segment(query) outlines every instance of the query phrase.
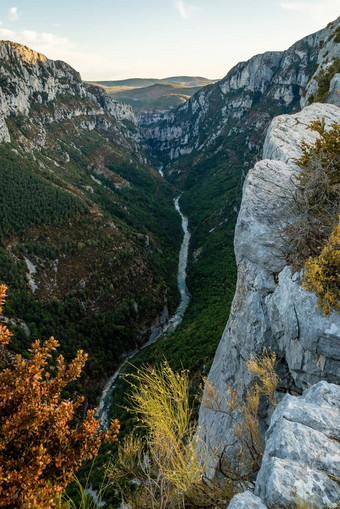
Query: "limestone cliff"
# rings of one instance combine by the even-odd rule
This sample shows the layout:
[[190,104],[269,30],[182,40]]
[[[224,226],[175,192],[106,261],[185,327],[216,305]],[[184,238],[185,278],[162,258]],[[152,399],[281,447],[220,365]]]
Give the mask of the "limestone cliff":
[[[209,376],[211,382],[222,399],[227,392],[229,383],[237,384],[242,390],[251,380],[245,363],[252,355],[262,352],[264,347],[271,348],[277,353],[281,380],[280,391],[300,394],[305,389],[321,380],[338,383],[340,379],[340,315],[334,312],[326,318],[317,307],[316,296],[302,289],[299,273],[294,274],[282,255],[282,228],[291,220],[294,186],[291,176],[299,170],[293,161],[302,154],[300,147],[302,141],[314,142],[318,135],[308,127],[311,120],[324,119],[327,129],[332,123],[340,121],[340,109],[333,105],[316,103],[293,115],[283,115],[275,118],[272,122],[265,141],[262,160],[249,172],[244,185],[242,202],[235,231],[235,251],[238,269],[238,282],[229,319],[217,351]],[[232,443],[232,425],[228,416],[214,412],[205,407],[200,408],[199,427],[201,436],[213,449],[220,444]]]
[[[150,146],[164,162],[165,166],[169,164],[168,172],[190,172],[189,167],[200,163],[203,156],[205,164],[211,159],[219,162],[223,159],[228,165],[236,158],[241,157],[244,168],[253,163],[254,157],[260,152],[266,130],[272,118],[276,115],[298,110],[300,101],[319,60],[324,58],[324,54],[331,44],[333,49],[327,57],[331,62],[340,45],[333,40],[326,43],[339,25],[339,18],[333,25],[303,38],[285,51],[271,51],[252,57],[249,61],[239,63],[220,81],[215,84],[205,87],[195,94],[183,105],[165,115],[160,115],[152,119],[139,118],[145,138]],[[321,57],[320,52],[321,44],[325,45]],[[242,157],[237,151],[242,147]],[[310,94],[308,89],[306,102]]]
[[25,46],[8,41],[0,41],[0,141],[10,142],[11,138],[6,121],[10,116],[30,115],[36,114],[35,122],[38,132],[37,137],[29,139],[35,148],[44,146],[46,139],[46,131],[45,126],[55,122],[61,123],[66,120],[77,119],[77,125],[82,129],[89,130],[96,128],[107,132],[113,131],[119,139],[119,143],[135,155],[141,153],[138,144],[141,139],[134,114],[131,107],[112,99],[99,87],[90,86],[83,83],[79,73],[66,63],[61,61],[53,61]]
[[320,50],[313,72],[308,81],[301,99],[301,108],[316,100],[322,100],[340,106],[340,50],[339,46],[340,42],[340,17],[327,26],[329,33],[323,39],[320,45]]

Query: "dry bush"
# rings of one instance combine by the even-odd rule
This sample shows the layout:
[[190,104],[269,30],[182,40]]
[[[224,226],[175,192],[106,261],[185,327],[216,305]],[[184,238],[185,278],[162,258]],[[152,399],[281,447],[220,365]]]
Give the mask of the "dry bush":
[[[56,360],[56,376],[51,375],[52,355],[59,343],[52,337],[42,345],[38,339],[33,343],[28,360],[23,359],[21,355],[17,355],[14,365],[0,371],[0,507],[11,509],[25,508],[30,509],[49,509],[56,506],[56,499],[63,491],[84,459],[91,458],[96,455],[100,445],[105,438],[115,439],[119,429],[118,422],[114,421],[109,432],[98,433],[99,422],[94,418],[95,411],[89,411],[85,419],[77,427],[74,422],[74,411],[83,402],[82,397],[75,401],[63,399],[61,395],[65,386],[79,377],[87,357],[83,351],[79,351],[76,358],[67,366],[61,354]],[[0,326],[0,344],[4,345],[8,343],[11,335],[6,327]],[[4,303],[6,287],[0,286],[0,307]]]
[[248,370],[255,376],[259,378],[261,384],[260,388],[260,392],[266,396],[274,409],[276,406],[276,390],[278,382],[278,377],[275,371],[276,353],[271,351],[269,352],[265,349],[262,355],[259,355],[251,358],[247,363]]
[[211,410],[219,413],[223,413],[229,416],[233,425],[233,433],[235,440],[231,443],[221,444],[214,454],[218,459],[218,469],[225,478],[232,481],[235,489],[242,490],[253,488],[256,472],[260,469],[264,447],[263,437],[261,433],[258,411],[261,396],[265,397],[274,409],[276,405],[275,396],[278,378],[274,370],[276,358],[276,354],[271,351],[264,350],[263,354],[252,358],[247,363],[247,369],[259,379],[251,387],[247,387],[243,399],[241,391],[230,385],[228,389],[228,396],[221,398],[208,379],[206,383],[202,404]]
[[340,211],[340,124],[334,123],[328,133],[325,129],[325,122],[311,122],[311,128],[318,132],[320,136],[313,146],[309,146],[305,143],[302,144],[303,156],[296,162],[301,168],[301,172],[296,177],[295,209],[296,217],[284,230],[288,246],[287,261],[296,270],[306,269],[302,278],[304,288],[317,294],[318,300],[318,305],[326,316],[334,309],[340,312],[340,247],[339,217]]
[[303,151],[302,157],[295,162],[301,167],[301,172],[293,177],[296,188],[292,213],[294,220],[284,228],[284,236],[288,247],[286,255],[287,262],[297,271],[301,269],[308,258],[318,256],[336,223],[340,208],[340,124],[334,123],[329,131],[325,131],[325,122],[316,121],[311,123],[310,128],[318,132],[320,136],[313,146],[309,146],[303,142],[301,147]]
[[[0,347],[6,346],[9,342],[12,335],[5,325],[4,326],[0,325]],[[0,285],[0,315],[3,311],[2,307],[5,303],[7,287],[4,285]]]
[[188,372],[174,373],[166,362],[162,369],[157,370],[151,367],[140,370],[136,375],[132,375],[132,393],[131,397],[132,409],[137,413],[146,432],[143,436],[134,435],[127,437],[119,449],[118,456],[113,465],[109,466],[107,473],[108,477],[118,489],[124,502],[134,508],[152,508],[163,509],[184,507],[207,508],[221,507],[233,497],[234,492],[230,483],[219,484],[212,481],[205,475],[209,458],[198,452],[199,448],[198,439],[195,435],[196,426],[192,419],[192,413],[189,403],[189,379]]
[[[133,409],[139,415],[140,421],[146,432],[143,436],[130,435],[119,448],[118,457],[106,473],[120,493],[123,501],[133,508],[145,509],[149,508],[166,509],[183,507],[212,509],[226,506],[237,491],[254,486],[254,475],[259,469],[263,452],[263,439],[261,435],[258,413],[258,407],[261,395],[266,397],[274,403],[277,378],[274,372],[275,353],[265,351],[263,355],[250,360],[248,367],[260,380],[247,390],[243,401],[235,388],[229,387],[229,397],[222,402],[210,382],[206,381],[202,404],[214,411],[228,414],[234,423],[235,442],[231,444],[221,444],[214,452],[195,435],[196,428],[188,400],[189,381],[188,372],[174,373],[166,362],[162,369],[146,368],[133,375],[131,401]],[[221,475],[217,478],[211,469],[211,465],[216,465]]]

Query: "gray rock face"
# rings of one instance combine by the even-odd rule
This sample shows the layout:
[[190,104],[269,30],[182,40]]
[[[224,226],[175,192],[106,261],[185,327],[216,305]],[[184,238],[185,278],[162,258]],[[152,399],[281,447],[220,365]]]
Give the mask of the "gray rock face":
[[225,78],[213,85],[205,87],[195,94],[184,104],[168,112],[166,116],[159,115],[145,119],[142,115],[139,119],[145,138],[154,151],[160,154],[164,161],[171,162],[170,172],[174,170],[174,164],[182,155],[192,154],[192,158],[200,158],[204,152],[215,155],[226,150],[228,154],[233,147],[232,139],[237,138],[236,145],[242,143],[246,159],[252,160],[251,156],[259,152],[264,133],[272,117],[283,112],[295,111],[299,106],[300,99],[320,52],[320,42],[330,35],[329,29],[324,29],[297,42],[287,50],[282,52],[268,52],[255,56],[246,62],[241,62],[228,72]]
[[153,110],[144,110],[140,112],[136,115],[137,121],[139,126],[146,128],[170,119],[173,118],[172,115],[173,107],[170,108]]
[[295,159],[300,158],[302,153],[300,147],[303,140],[308,144],[314,144],[319,134],[309,128],[311,122],[316,119],[320,119],[324,118],[327,125],[329,126],[337,120],[337,116],[334,112],[339,111],[329,104],[314,103],[303,110],[303,114],[291,115],[281,115],[274,120],[270,125],[267,132],[263,148],[263,159],[279,160],[297,169],[299,168],[295,165]]
[[330,82],[329,93],[327,100],[327,102],[340,106],[340,73],[336,73],[333,77]]
[[138,152],[137,144],[141,141],[141,135],[137,126],[137,122],[131,107],[114,100],[98,87],[90,86],[83,83],[79,74],[69,65],[61,61],[53,61],[23,45],[3,40],[0,44],[0,72],[1,76],[0,91],[0,142],[10,142],[10,137],[6,120],[11,115],[18,116],[23,115],[32,117],[32,109],[35,113],[35,121],[38,134],[29,149],[38,148],[44,145],[44,125],[77,118],[78,126],[84,130],[98,129],[104,131],[115,131],[123,134],[120,143],[130,146],[134,151]]
[[[322,40],[319,53],[312,76],[311,76],[306,85],[304,93],[301,99],[301,107],[306,106],[316,96],[319,87],[317,79],[321,72],[327,72],[328,68],[333,64],[335,60],[340,58],[340,42],[337,42],[336,31],[340,25],[340,16],[334,22],[329,24]],[[339,77],[334,77],[330,82],[329,92],[324,99],[328,102],[340,106]]]
[[228,509],[267,509],[267,507],[262,503],[261,499],[249,491],[248,491],[235,495],[232,500],[228,506]]
[[309,503],[311,507],[321,508],[326,507],[336,507],[340,499],[340,484],[335,480],[340,478],[340,387],[337,385],[320,382],[304,392],[300,399],[286,394],[273,414],[270,426],[266,434],[265,450],[260,471],[257,476],[255,493],[259,496],[264,503],[270,507],[292,507],[297,500]]
[[[340,315],[334,312],[326,318],[317,307],[317,300],[315,295],[302,289],[299,274],[292,274],[291,268],[287,266],[280,247],[282,227],[291,219],[294,186],[292,176],[298,170],[293,160],[301,155],[300,143],[303,139],[314,142],[318,134],[308,129],[308,121],[325,118],[327,128],[334,122],[340,122],[340,109],[333,105],[314,104],[289,117],[285,115],[276,118],[272,121],[265,144],[264,155],[272,158],[261,161],[249,172],[244,185],[242,203],[235,231],[235,251],[238,268],[238,281],[229,319],[216,353],[209,376],[210,380],[222,402],[228,393],[228,384],[236,384],[241,390],[253,380],[246,367],[246,361],[254,354],[261,353],[264,347],[273,349],[277,354],[282,391],[290,390],[300,393],[311,385],[321,380],[340,383],[339,347],[340,343]],[[201,406],[199,420],[199,434],[214,449],[219,446],[233,441],[232,423],[229,417]]]

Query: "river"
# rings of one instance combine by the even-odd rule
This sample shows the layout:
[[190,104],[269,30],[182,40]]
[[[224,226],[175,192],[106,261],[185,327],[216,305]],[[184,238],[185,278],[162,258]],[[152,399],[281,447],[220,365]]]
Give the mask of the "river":
[[174,205],[182,220],[182,227],[184,235],[179,255],[178,272],[177,278],[178,286],[181,296],[181,301],[174,315],[170,318],[168,322],[156,336],[152,334],[149,340],[142,347],[131,352],[127,356],[107,382],[103,390],[97,412],[96,417],[101,420],[101,429],[106,429],[108,425],[108,415],[111,403],[112,393],[119,375],[124,367],[134,358],[137,353],[155,343],[166,333],[175,330],[182,320],[190,300],[190,295],[186,283],[186,272],[188,256],[188,251],[190,239],[190,233],[188,229],[188,219],[181,211],[179,203],[180,195],[174,199]]

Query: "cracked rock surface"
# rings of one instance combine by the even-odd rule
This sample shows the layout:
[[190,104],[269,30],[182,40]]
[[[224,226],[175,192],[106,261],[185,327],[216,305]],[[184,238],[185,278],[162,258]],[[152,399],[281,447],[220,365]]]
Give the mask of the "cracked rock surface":
[[301,397],[286,395],[279,404],[272,416],[270,425],[267,431],[265,439],[265,448],[261,467],[256,479],[255,494],[247,491],[234,496],[227,509],[264,509],[268,507],[282,508],[295,507],[297,501],[301,502],[312,508],[336,507],[340,497],[340,386],[322,381],[305,391]]
[[[340,110],[336,105],[322,104],[313,104],[290,116],[285,115],[277,117],[271,122],[264,148],[264,160],[257,163],[248,174],[244,186],[242,203],[235,231],[235,251],[238,268],[238,281],[229,319],[216,353],[209,376],[211,382],[222,403],[228,392],[228,384],[236,384],[242,391],[252,380],[245,363],[254,355],[262,352],[264,347],[273,349],[277,355],[278,374],[281,380],[279,387],[280,393],[289,391],[298,394],[321,380],[339,384],[340,377],[340,316],[335,311],[326,318],[318,308],[316,295],[301,288],[300,274],[293,274],[291,268],[287,266],[280,247],[282,227],[292,219],[294,183],[293,175],[299,170],[293,160],[302,154],[300,146],[302,140],[313,142],[318,134],[308,129],[309,121],[325,119],[327,129],[340,119]],[[232,422],[229,416],[201,406],[199,420],[199,435],[212,449],[233,442]],[[287,461],[283,457],[274,461]]]
[[304,392],[300,398],[286,395],[273,414],[270,426],[266,434],[265,450],[260,471],[257,477],[255,492],[267,506],[291,507],[297,499],[308,503],[313,507],[336,507],[340,499],[340,485],[337,481],[340,477],[340,389],[338,385],[320,382]]

